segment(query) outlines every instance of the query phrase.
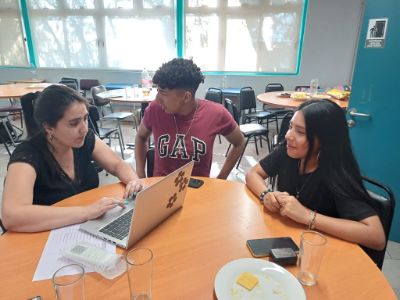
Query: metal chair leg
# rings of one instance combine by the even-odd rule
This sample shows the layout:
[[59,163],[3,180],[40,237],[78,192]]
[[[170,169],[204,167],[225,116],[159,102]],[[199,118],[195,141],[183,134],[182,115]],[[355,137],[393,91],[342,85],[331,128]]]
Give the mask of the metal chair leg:
[[120,123],[119,119],[118,121],[117,119],[117,124],[120,137],[121,141],[122,139],[123,148],[122,146],[121,151],[123,151],[125,149],[124,144],[124,142],[121,128]]
[[254,136],[255,146],[257,155],[259,155],[259,153],[257,143],[257,138],[258,137]]
[[245,147],[244,147],[242,152],[240,156],[237,164],[236,168],[237,170],[239,166],[243,156],[246,148],[247,148],[248,143],[251,137],[248,137],[246,140]]
[[123,142],[119,133],[118,134],[118,138],[120,146],[121,155],[123,160],[125,159],[124,157],[124,153]]
[[227,157],[229,151],[231,146],[231,145],[230,143],[226,152],[225,157]]

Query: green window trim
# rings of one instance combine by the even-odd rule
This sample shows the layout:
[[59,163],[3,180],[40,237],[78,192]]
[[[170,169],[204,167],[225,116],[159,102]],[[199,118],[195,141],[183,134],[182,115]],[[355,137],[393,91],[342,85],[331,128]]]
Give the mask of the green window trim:
[[[304,3],[302,13],[302,18],[300,26],[299,41],[297,52],[297,56],[295,72],[282,73],[278,72],[242,72],[220,71],[205,71],[204,74],[209,75],[219,75],[242,76],[295,76],[299,74],[300,70],[302,55],[303,45],[305,26],[307,18],[308,4],[308,0],[304,0]],[[16,66],[0,66],[0,69],[38,69],[37,61],[34,49],[31,29],[27,4],[27,0],[19,0],[22,20],[28,56],[28,63],[31,65],[26,67]],[[185,39],[185,5],[184,0],[176,0],[176,45],[177,57],[184,57]]]

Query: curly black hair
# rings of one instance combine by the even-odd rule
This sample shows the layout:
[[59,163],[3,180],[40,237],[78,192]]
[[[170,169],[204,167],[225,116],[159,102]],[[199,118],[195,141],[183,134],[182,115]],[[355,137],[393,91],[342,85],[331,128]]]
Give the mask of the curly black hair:
[[179,58],[175,58],[170,61],[162,65],[156,72],[153,78],[153,83],[157,84],[160,88],[165,89],[165,88],[172,89],[184,89],[189,90],[194,97],[200,83],[204,83],[205,78],[200,69],[192,60],[188,59]]

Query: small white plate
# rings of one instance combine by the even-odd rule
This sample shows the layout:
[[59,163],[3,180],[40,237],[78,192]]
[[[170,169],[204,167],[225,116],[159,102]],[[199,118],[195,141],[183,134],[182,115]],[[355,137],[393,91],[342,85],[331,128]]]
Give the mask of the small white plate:
[[[305,300],[306,296],[303,288],[296,278],[289,272],[277,264],[260,259],[246,258],[230,261],[219,270],[215,278],[214,287],[216,295],[219,300],[229,300],[233,299],[250,300],[278,299],[281,300]],[[258,278],[259,283],[250,291],[236,283],[237,278],[244,272],[250,272]]]

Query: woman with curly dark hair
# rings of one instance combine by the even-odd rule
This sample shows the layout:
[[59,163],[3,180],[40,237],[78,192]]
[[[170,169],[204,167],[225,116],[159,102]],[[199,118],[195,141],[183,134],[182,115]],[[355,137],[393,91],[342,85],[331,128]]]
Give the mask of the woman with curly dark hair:
[[[385,235],[381,222],[376,212],[373,208],[372,201],[362,183],[362,179],[357,162],[352,151],[344,112],[337,104],[328,100],[309,100],[300,105],[291,120],[290,126],[283,143],[276,149],[251,169],[246,176],[246,182],[251,191],[260,198],[267,210],[272,213],[279,213],[297,222],[346,240],[357,243],[371,249],[380,250],[384,248],[386,242]],[[277,191],[271,192],[266,187],[265,179],[271,176],[277,176]]]

